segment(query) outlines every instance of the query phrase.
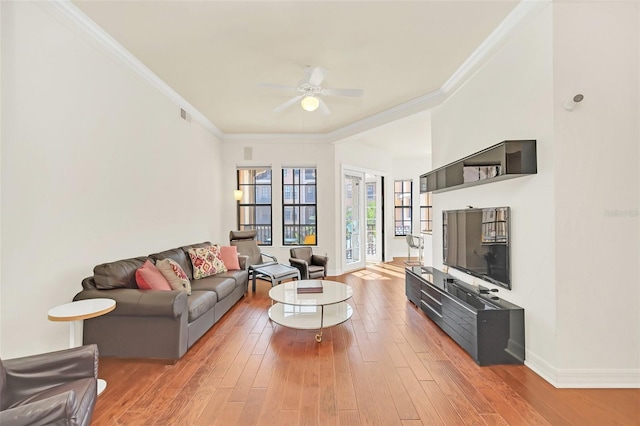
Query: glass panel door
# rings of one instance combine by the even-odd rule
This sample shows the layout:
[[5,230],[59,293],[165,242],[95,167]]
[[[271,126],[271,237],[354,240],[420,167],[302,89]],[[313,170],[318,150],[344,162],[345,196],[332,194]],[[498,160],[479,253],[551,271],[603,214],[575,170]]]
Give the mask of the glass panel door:
[[363,250],[365,246],[366,230],[363,225],[365,224],[363,202],[364,184],[364,177],[362,173],[349,171],[345,171],[343,179],[344,185],[344,227],[345,231],[344,252],[344,257],[345,271],[360,269],[365,267],[365,256]]

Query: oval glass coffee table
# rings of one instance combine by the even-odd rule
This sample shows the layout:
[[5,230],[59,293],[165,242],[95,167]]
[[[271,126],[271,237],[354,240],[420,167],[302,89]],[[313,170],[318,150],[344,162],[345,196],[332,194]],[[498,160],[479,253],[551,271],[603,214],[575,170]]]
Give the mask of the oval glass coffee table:
[[[293,329],[318,329],[319,331],[315,338],[317,342],[321,342],[323,329],[340,324],[348,320],[353,315],[353,308],[345,301],[352,297],[353,292],[351,287],[345,284],[333,281],[323,280],[301,280],[287,282],[272,287],[268,295],[274,302],[268,312],[269,318],[276,323]],[[298,293],[298,287],[318,286],[322,285],[322,292],[312,292]]]

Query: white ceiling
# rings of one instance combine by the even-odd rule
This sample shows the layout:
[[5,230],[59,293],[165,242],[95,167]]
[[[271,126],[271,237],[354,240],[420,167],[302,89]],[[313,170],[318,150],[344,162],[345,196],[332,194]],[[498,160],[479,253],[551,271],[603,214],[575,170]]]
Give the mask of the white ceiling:
[[[516,0],[366,1],[125,1],[80,0],[73,3],[226,134],[296,134],[303,133],[326,134],[438,90],[510,12],[518,4]],[[295,86],[303,76],[305,65],[319,66],[329,70],[322,87],[364,89],[363,98],[324,97],[332,113],[328,115],[303,111],[297,104],[281,113],[273,113],[273,109],[291,97],[290,93],[258,86],[262,83]]]

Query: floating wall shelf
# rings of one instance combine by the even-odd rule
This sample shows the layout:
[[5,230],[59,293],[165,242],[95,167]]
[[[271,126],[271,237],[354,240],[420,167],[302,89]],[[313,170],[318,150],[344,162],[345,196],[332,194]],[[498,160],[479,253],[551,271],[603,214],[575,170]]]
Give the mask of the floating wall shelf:
[[459,160],[420,176],[420,192],[433,192],[438,193],[501,180],[530,175],[537,173],[536,140],[511,140],[502,142]]

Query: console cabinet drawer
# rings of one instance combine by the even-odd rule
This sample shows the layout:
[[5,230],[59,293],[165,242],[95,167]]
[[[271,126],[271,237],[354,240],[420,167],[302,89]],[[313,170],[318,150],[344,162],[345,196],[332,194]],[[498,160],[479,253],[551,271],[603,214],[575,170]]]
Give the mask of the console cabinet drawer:
[[442,305],[442,294],[437,290],[430,286],[429,284],[423,283],[422,288],[423,293],[425,293],[427,297],[431,298],[432,300],[440,305]]
[[435,308],[424,300],[421,300],[421,308],[426,315],[437,324],[442,327],[443,318],[442,316],[441,309],[439,310]]

